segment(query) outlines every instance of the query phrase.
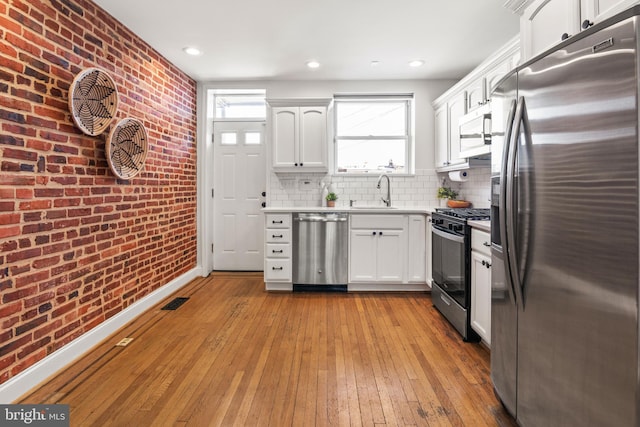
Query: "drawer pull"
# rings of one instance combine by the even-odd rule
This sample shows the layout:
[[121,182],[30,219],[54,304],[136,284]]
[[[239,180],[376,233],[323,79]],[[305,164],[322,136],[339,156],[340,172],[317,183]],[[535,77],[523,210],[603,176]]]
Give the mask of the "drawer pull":
[[279,221],[272,220],[272,224],[283,224],[283,220],[279,220]]
[[491,243],[486,241],[482,243],[484,244],[483,245],[486,247],[490,247],[491,245]]
[[283,250],[272,250],[272,253],[281,253],[279,254],[283,253]]
[[283,267],[272,267],[272,270],[283,270]]
[[283,238],[283,235],[272,235],[272,238]]

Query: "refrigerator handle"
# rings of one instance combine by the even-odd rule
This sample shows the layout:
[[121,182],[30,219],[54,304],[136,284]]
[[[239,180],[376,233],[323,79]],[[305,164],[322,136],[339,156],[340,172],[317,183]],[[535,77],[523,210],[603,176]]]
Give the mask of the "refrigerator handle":
[[510,157],[511,136],[514,125],[514,121],[516,110],[516,100],[512,99],[505,127],[506,132],[505,135],[500,174],[500,186],[498,202],[499,210],[502,214],[499,217],[500,236],[502,236],[502,245],[505,258],[504,266],[505,272],[505,276],[508,280],[511,291],[509,294],[513,304],[516,304],[515,291],[511,277],[511,272],[508,260],[508,250],[509,246],[507,236],[506,203],[507,184],[506,186],[507,168]]
[[518,213],[515,196],[516,165],[518,154],[518,146],[521,124],[522,125],[525,106],[524,97],[519,97],[517,105],[509,142],[506,166],[506,180],[505,203],[505,209],[500,211],[505,213],[506,227],[506,241],[505,256],[508,267],[509,278],[511,279],[512,288],[515,292],[516,300],[520,302],[522,309],[524,309],[524,304],[522,286],[519,273],[518,258],[516,251],[515,226]]

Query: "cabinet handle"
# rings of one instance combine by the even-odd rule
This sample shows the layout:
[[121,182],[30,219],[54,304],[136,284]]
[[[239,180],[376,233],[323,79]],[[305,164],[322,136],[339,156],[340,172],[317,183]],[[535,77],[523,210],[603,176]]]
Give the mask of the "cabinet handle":
[[283,224],[283,220],[279,220],[279,221],[272,220],[272,224]]
[[283,238],[283,235],[272,235],[272,238]]
[[300,166],[303,167],[303,163],[300,163]]
[[294,163],[294,167],[295,165],[297,168],[298,164],[299,163]]
[[266,207],[266,202],[262,202],[261,205],[263,208]]
[[582,22],[582,29],[586,29],[595,24],[591,21],[587,19]]
[[563,33],[561,36],[561,40],[563,40],[563,41],[569,38],[571,36],[567,33]]
[[283,253],[283,250],[272,250],[272,253],[281,253],[279,254]]
[[375,236],[377,233],[375,231],[371,234]]
[[272,270],[283,270],[283,267],[272,267]]
[[487,269],[491,267],[491,263],[490,262],[486,262],[485,266],[486,266]]
[[379,231],[379,235],[382,236],[383,234],[382,230],[380,233]]
[[261,193],[262,197],[266,197],[266,191],[264,191]]
[[483,244],[485,247],[489,247],[491,246],[490,242],[485,242],[487,241],[483,242]]

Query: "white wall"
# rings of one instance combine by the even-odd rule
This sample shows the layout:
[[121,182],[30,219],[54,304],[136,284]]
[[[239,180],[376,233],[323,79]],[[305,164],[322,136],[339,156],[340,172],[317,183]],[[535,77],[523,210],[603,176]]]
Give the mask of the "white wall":
[[[265,89],[267,98],[330,98],[337,94],[361,94],[414,93],[415,141],[415,176],[391,176],[393,205],[398,206],[410,206],[433,207],[439,206],[439,201],[435,196],[437,188],[441,183],[442,176],[437,175],[434,168],[434,112],[430,103],[457,82],[453,80],[394,80],[372,81],[315,81],[300,80],[296,81],[221,81],[202,83],[203,95],[209,89]],[[277,174],[270,172],[268,178],[269,183],[267,201],[269,206],[319,206],[321,202],[321,191],[320,182],[333,182],[339,196],[338,205],[348,205],[350,199],[356,200],[357,204],[373,204],[380,203],[380,191],[375,188],[376,177],[364,176],[334,176],[322,174],[307,174],[285,173]],[[488,174],[481,172],[467,182],[455,185],[462,190],[461,195],[468,198],[475,206],[486,207],[489,190]],[[486,177],[486,190],[484,183]]]

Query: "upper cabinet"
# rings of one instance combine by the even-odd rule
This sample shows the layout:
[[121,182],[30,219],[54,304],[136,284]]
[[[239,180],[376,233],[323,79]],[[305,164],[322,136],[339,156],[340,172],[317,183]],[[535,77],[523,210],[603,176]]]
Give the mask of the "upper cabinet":
[[277,172],[326,172],[328,168],[328,107],[331,101],[330,99],[273,99],[267,101],[272,110],[270,116],[272,169]]
[[[461,157],[459,122],[464,115],[473,111],[489,102],[492,90],[499,81],[519,63],[520,54],[519,36],[516,36],[494,54],[437,99],[433,103],[434,111],[435,169],[440,172],[467,168],[475,164],[487,166],[486,160],[470,159]],[[486,154],[490,153],[490,146],[487,146]]]
[[516,10],[521,13],[521,38],[523,59],[528,60],[550,48],[564,40],[597,23],[640,2],[636,0],[535,0],[519,3]]

